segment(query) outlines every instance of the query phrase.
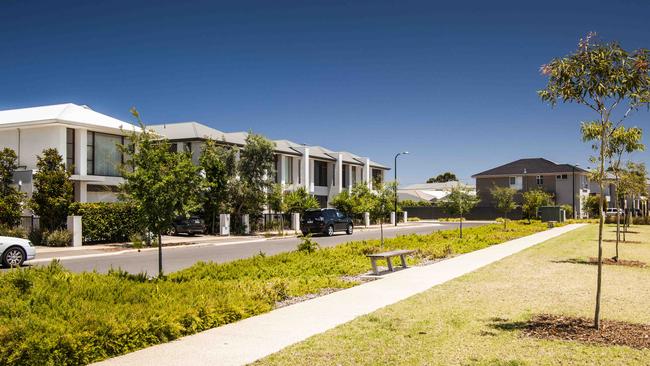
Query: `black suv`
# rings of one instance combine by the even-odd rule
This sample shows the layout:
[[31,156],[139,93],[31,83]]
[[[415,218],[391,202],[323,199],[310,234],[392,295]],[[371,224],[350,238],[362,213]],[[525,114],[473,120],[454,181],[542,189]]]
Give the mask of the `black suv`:
[[203,219],[197,216],[192,216],[188,218],[182,217],[178,217],[173,221],[172,226],[173,235],[177,235],[181,233],[185,233],[191,236],[198,234],[202,234],[206,231],[206,227]]
[[322,233],[328,236],[332,236],[337,231],[344,231],[350,236],[353,232],[353,220],[343,213],[335,209],[325,208],[327,209],[313,209],[307,210],[301,219],[300,228],[303,235],[306,235],[310,233]]

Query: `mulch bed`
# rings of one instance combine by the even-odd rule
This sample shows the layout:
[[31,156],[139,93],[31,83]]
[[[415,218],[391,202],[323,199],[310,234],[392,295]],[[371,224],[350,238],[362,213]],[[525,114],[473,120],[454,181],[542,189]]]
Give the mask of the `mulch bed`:
[[[616,261],[610,258],[603,258],[602,262],[605,265],[611,265],[632,267],[643,268],[647,267],[647,264],[644,262],[633,260],[626,260],[620,259]],[[598,265],[598,258],[592,257],[587,260],[581,259],[569,259],[556,262],[563,263],[581,264]]]
[[589,319],[545,314],[541,314],[536,316],[521,328],[523,335],[540,339],[550,339],[576,341],[584,343],[612,346],[613,345],[626,346],[638,349],[643,349],[650,348],[650,324],[638,324],[619,321],[607,320],[601,320],[601,330],[596,330],[593,326],[593,320]]

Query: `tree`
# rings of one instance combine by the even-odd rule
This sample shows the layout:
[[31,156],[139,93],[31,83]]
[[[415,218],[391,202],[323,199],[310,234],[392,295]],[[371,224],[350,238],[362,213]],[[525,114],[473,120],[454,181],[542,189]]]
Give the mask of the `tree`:
[[552,204],[553,199],[551,194],[544,191],[540,189],[537,189],[529,191],[523,193],[523,200],[522,209],[530,223],[531,218],[538,218],[538,212],[540,207],[545,206]]
[[354,197],[349,190],[343,190],[343,191],[334,196],[331,202],[330,201],[331,205],[340,211],[351,217],[355,214],[355,206]]
[[267,201],[266,193],[270,191],[274,183],[273,179],[274,173],[274,154],[275,144],[271,141],[260,135],[249,133],[246,139],[246,143],[240,151],[240,158],[237,165],[238,179],[231,185],[230,190],[234,213],[238,215],[243,214],[257,214],[263,211]]
[[517,192],[515,189],[508,187],[504,187],[494,186],[490,191],[493,198],[496,204],[496,208],[504,213],[504,230],[508,229],[507,228],[508,213],[518,207],[516,203],[514,198]]
[[41,156],[37,156],[37,171],[34,175],[34,191],[30,202],[30,206],[36,215],[40,217],[39,225],[41,229],[50,231],[62,228],[65,225],[68,214],[68,209],[74,198],[74,194],[73,185],[70,179],[70,171],[66,169],[63,158],[55,148],[44,149]]
[[[626,199],[626,197],[639,197],[648,195],[647,188],[647,182],[646,178],[648,174],[644,163],[640,163],[628,162],[625,168],[621,170],[620,177],[618,181],[618,186],[617,193],[622,199]],[[623,241],[626,241],[625,236],[630,219],[629,211],[625,217],[626,221],[624,225],[623,236]],[[617,240],[616,257],[617,259],[619,255],[618,246],[618,242]]]
[[9,227],[13,227],[18,225],[20,221],[22,205],[24,198],[23,193],[16,189],[13,184],[13,175],[18,167],[17,162],[17,155],[13,149],[5,148],[0,151],[0,225],[4,225]]
[[284,201],[284,193],[281,184],[273,184],[271,191],[267,195],[267,201],[269,210],[270,210],[276,213],[281,213],[287,211],[286,205]]
[[[592,147],[597,151],[597,156],[594,160],[597,164],[595,176],[602,193],[605,187],[605,164],[613,130],[620,125],[632,112],[650,104],[650,96],[649,51],[644,49],[628,52],[616,43],[602,43],[594,40],[595,34],[590,33],[585,39],[581,39],[576,51],[567,56],[554,59],[540,68],[541,73],[548,78],[547,87],[537,92],[541,99],[554,107],[558,101],[583,105],[595,112],[597,119],[589,122],[583,122],[581,128],[584,141],[593,141]],[[600,311],[602,279],[602,247],[604,220],[604,200],[601,194],[599,201],[598,266],[597,272],[596,301],[594,315],[594,327],[600,330]],[[622,107],[625,112],[618,113],[618,107]]]
[[459,185],[453,187],[448,195],[438,201],[437,205],[450,215],[459,218],[460,237],[462,240],[463,234],[462,227],[463,219],[463,215],[465,214],[475,207],[480,201],[476,194],[466,187]]
[[212,234],[216,233],[215,228],[218,214],[228,212],[230,206],[229,197],[229,188],[236,175],[236,157],[234,149],[221,145],[215,140],[211,139],[206,139],[199,161],[200,168],[204,176],[202,197],[203,199],[203,210]]
[[136,109],[132,108],[131,113],[137,120],[142,132],[132,132],[129,137],[129,144],[120,146],[120,150],[124,156],[124,165],[120,168],[125,182],[120,187],[124,197],[138,206],[145,226],[158,239],[158,252],[159,276],[163,276],[162,251],[161,235],[170,228],[174,219],[178,216],[184,216],[198,208],[199,192],[202,184],[198,166],[193,164],[190,154],[185,152],[171,152],[168,141],[147,130]]
[[439,176],[429,178],[426,183],[443,183],[453,181],[458,181],[458,179],[454,173],[450,172],[446,172],[442,174],[437,175]]
[[636,151],[644,150],[645,146],[641,143],[642,133],[641,129],[634,127],[627,129],[623,126],[619,126],[612,131],[610,144],[607,153],[609,160],[609,169],[613,174],[618,197],[614,198],[616,211],[616,254],[613,259],[617,261],[619,256],[620,228],[620,203],[622,198],[624,200],[628,192],[626,192],[626,186],[621,184],[621,174],[622,172],[621,161],[624,154],[629,154]]
[[[373,209],[376,203],[375,201],[377,196],[373,193],[367,185],[361,182],[357,182],[353,187],[351,192],[353,205],[353,214],[358,216],[366,212],[370,213],[373,218]],[[383,185],[379,185],[380,187]],[[394,201],[394,195],[393,198]]]
[[384,242],[383,227],[383,221],[389,217],[394,207],[394,201],[395,191],[397,187],[396,182],[380,185],[377,187],[372,206],[370,210],[371,215],[379,220],[380,224],[380,247],[383,247]]
[[283,198],[284,204],[286,208],[286,212],[291,213],[299,213],[302,215],[306,210],[311,209],[319,208],[320,207],[319,203],[316,198],[309,194],[304,187],[300,187],[293,191],[285,193]]

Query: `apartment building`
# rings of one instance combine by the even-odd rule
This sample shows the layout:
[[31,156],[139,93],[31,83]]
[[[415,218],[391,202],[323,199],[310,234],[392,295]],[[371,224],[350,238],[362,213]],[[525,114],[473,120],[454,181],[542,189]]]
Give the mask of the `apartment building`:
[[[319,146],[306,145],[287,140],[275,140],[275,158],[276,182],[282,185],[284,190],[288,191],[303,187],[319,201],[321,207],[327,207],[335,195],[351,187],[358,182],[363,182],[371,189],[378,184],[384,181],[385,173],[389,168],[373,161],[366,157],[362,157],[345,151],[335,151]],[[206,139],[210,138],[221,142],[225,145],[243,147],[247,136],[247,132],[224,132],[197,122],[181,122],[147,126],[152,130],[170,140],[174,150],[190,152],[194,160],[197,164]]]

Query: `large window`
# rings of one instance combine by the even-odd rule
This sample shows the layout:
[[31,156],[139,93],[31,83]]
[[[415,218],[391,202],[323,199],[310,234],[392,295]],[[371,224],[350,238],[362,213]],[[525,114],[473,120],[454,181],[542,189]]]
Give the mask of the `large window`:
[[293,157],[287,156],[285,159],[284,169],[285,183],[288,184],[293,184],[293,161],[294,161]]
[[378,169],[372,169],[372,181],[374,185],[378,185],[383,183],[383,174],[382,170]]
[[348,169],[349,165],[345,164],[343,164],[342,167],[342,174],[343,172],[342,179],[342,186],[343,188],[347,188],[348,187],[349,175],[349,171]]
[[274,169],[275,179],[275,183],[280,183],[280,171],[279,167],[280,159],[281,158],[279,155],[275,154],[274,157]]
[[317,186],[322,186],[326,187],[328,185],[327,168],[327,162],[319,161],[314,161],[314,184]]
[[66,169],[74,173],[75,153],[75,130],[67,127],[66,132]]
[[351,186],[353,186],[356,184],[357,178],[357,168],[356,166],[352,166],[351,172],[351,176],[350,183],[351,181]]
[[542,186],[544,183],[544,177],[541,175],[537,175],[536,178],[536,183],[538,186]]
[[119,168],[122,162],[122,155],[119,149],[118,145],[123,144],[124,140],[123,136],[113,135],[94,132],[88,132],[88,144],[87,148],[88,158],[88,174],[92,175],[107,176],[120,176]]

